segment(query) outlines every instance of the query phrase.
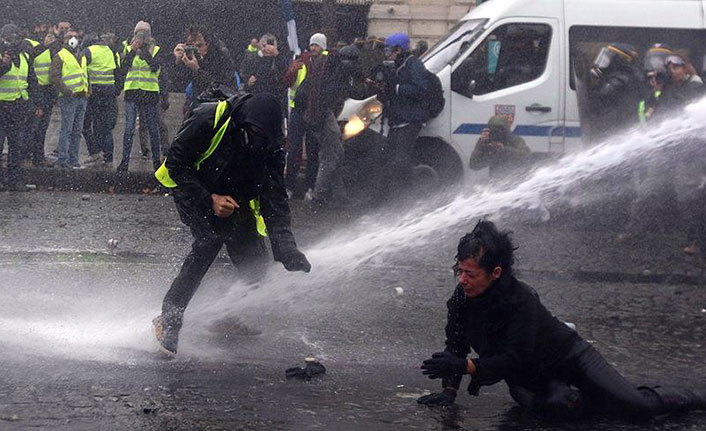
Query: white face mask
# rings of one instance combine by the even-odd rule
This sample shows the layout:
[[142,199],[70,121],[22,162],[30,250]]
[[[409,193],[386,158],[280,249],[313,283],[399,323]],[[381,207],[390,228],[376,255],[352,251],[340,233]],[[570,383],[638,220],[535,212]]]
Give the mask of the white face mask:
[[74,36],[69,39],[68,44],[71,48],[77,48],[79,44],[79,42],[78,38]]

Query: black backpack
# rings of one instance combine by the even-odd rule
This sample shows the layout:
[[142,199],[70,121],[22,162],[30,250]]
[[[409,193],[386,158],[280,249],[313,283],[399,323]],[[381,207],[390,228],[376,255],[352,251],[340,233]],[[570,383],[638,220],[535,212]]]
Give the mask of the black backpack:
[[442,84],[438,76],[425,68],[426,90],[427,94],[426,99],[426,103],[424,104],[425,116],[426,121],[430,120],[438,116],[443,111],[445,104],[444,93]]

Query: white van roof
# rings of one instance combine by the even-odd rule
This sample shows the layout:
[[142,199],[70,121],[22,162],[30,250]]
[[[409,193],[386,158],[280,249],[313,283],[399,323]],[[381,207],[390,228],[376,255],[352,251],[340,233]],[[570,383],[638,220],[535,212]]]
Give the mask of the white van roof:
[[509,17],[552,17],[564,21],[567,28],[578,25],[671,28],[705,28],[706,18],[705,1],[699,0],[490,0],[471,10],[462,20],[486,18],[493,22],[499,19]]

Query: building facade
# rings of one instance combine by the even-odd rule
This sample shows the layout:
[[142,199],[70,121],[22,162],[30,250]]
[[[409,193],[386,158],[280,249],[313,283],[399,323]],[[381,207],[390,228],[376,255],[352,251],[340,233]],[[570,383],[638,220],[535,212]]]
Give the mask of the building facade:
[[408,33],[413,42],[420,40],[426,40],[430,45],[446,34],[449,29],[472,8],[476,6],[476,0],[375,0],[371,6],[368,16],[368,34],[383,37],[388,34],[403,31]]

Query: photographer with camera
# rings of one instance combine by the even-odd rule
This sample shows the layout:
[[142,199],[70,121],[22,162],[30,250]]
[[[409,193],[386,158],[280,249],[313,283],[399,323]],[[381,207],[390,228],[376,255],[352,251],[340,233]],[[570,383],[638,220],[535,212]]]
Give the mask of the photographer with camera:
[[259,50],[257,54],[247,58],[241,66],[241,76],[244,81],[244,91],[254,94],[270,94],[276,97],[283,107],[286,106],[286,87],[284,83],[284,75],[287,69],[286,59],[279,53],[277,40],[274,35],[267,33],[261,37],[259,45]]
[[230,54],[224,43],[219,40],[205,27],[197,25],[193,25],[188,28],[184,43],[177,44],[173,51],[176,64],[183,66],[180,71],[189,75],[188,81],[190,81],[193,88],[192,95],[192,100],[187,100],[186,112],[190,112],[196,105],[198,96],[208,89],[222,85],[237,88],[234,78],[235,70]]
[[29,63],[27,54],[22,51],[23,42],[17,26],[13,24],[6,24],[0,30],[0,135],[6,135],[8,142],[8,154],[6,179],[0,182],[0,188],[5,182],[8,189],[20,191],[24,188],[20,182],[20,160],[22,153],[24,121],[27,114],[28,95],[27,91],[28,83]]
[[125,132],[123,138],[123,152],[122,159],[117,169],[120,173],[128,171],[133,138],[135,130],[138,111],[141,119],[148,127],[150,138],[153,166],[155,170],[161,165],[160,146],[160,139],[157,108],[160,104],[164,110],[168,108],[168,96],[165,72],[166,58],[162,51],[152,37],[150,24],[141,20],[136,26],[130,45],[126,47],[126,53],[121,63],[121,74],[124,78],[124,82],[126,121]]
[[390,127],[383,152],[383,166],[389,166],[392,177],[389,182],[397,191],[405,189],[412,181],[412,171],[415,165],[413,150],[417,137],[426,119],[425,103],[427,102],[427,82],[425,65],[410,51],[410,39],[406,33],[393,33],[385,39],[385,53],[386,61],[377,69],[376,78],[382,79],[370,81],[378,90],[379,98],[384,106],[384,114],[387,118]]
[[483,130],[470,158],[470,168],[474,170],[489,168],[489,178],[494,179],[499,179],[516,170],[521,168],[526,164],[530,151],[524,140],[510,131],[512,122],[511,117],[503,115],[495,115],[488,121],[488,127]]

